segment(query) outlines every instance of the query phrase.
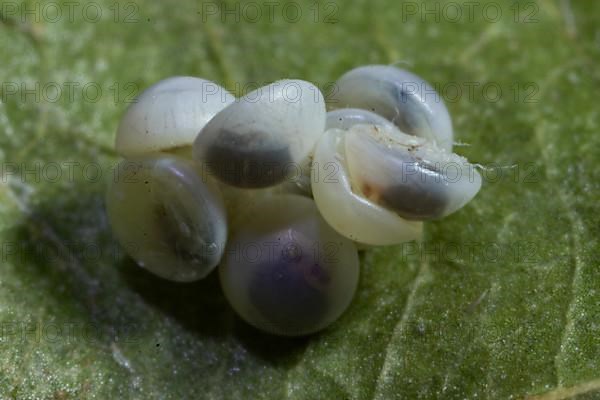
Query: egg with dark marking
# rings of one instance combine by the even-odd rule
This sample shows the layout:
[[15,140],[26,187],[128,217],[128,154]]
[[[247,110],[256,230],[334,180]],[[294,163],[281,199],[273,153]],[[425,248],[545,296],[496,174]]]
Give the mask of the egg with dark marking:
[[357,287],[359,272],[358,254],[354,243],[335,232],[322,218],[312,200],[299,195],[284,194],[266,197],[244,210],[245,216],[234,230],[219,268],[222,287],[227,298],[237,313],[250,324],[262,330],[276,334],[289,336],[306,335],[323,329],[335,321],[349,305]]

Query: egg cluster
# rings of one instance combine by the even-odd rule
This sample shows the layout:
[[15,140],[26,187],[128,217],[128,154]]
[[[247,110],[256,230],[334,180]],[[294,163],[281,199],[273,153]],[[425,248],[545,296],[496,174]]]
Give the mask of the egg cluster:
[[194,77],[175,77],[163,80],[144,91],[127,110],[118,127],[115,150],[123,157],[107,192],[107,212],[116,237],[137,264],[166,279],[183,282],[201,279],[218,266],[221,284],[227,298],[240,317],[260,329],[280,335],[303,335],[321,330],[338,318],[347,308],[357,288],[359,269],[357,246],[392,245],[420,238],[424,221],[441,218],[463,207],[481,188],[481,176],[465,158],[452,153],[453,135],[451,120],[444,103],[431,86],[416,75],[391,66],[371,65],[350,70],[337,81],[327,104],[319,88],[303,80],[280,80],[237,98],[215,83]]

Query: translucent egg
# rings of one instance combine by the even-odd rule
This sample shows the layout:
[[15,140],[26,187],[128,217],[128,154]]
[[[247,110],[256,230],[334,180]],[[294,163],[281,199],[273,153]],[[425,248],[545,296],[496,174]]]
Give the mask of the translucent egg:
[[435,141],[439,147],[451,151],[453,143],[453,131],[450,116],[442,98],[431,85],[418,76],[407,71],[392,66],[382,65],[369,65],[352,69],[339,78],[335,86],[336,90],[328,101],[328,105],[331,109],[346,108],[358,108],[368,110],[382,116],[391,121],[403,132]]
[[108,215],[114,234],[130,256],[142,267],[161,277],[175,281],[193,281],[204,277],[213,270],[220,260],[225,246],[227,234],[226,216],[219,189],[206,177],[202,177],[190,161],[172,155],[150,155],[124,160],[119,163],[109,185],[106,199]]
[[419,239],[422,235],[423,222],[405,220],[394,212],[366,198],[356,190],[349,175],[345,149],[345,137],[348,132],[340,129],[331,129],[326,131],[316,147],[313,162],[313,173],[311,179],[313,197],[323,218],[340,234],[354,241],[369,245],[392,245]]
[[270,333],[289,336],[306,335],[323,329],[336,320],[349,305],[356,290],[359,276],[359,262],[356,247],[351,241],[339,235],[323,220],[311,199],[296,195],[268,196],[247,208],[229,243],[219,270],[224,293],[236,312],[251,325]]
[[202,167],[207,169],[223,182],[237,187],[256,188],[272,186],[282,182],[302,169],[325,127],[325,106],[323,97],[318,88],[307,82],[299,80],[281,80],[247,94],[217,114],[198,135],[194,144],[194,158]]
[[382,126],[358,124],[346,131],[335,129],[328,130],[317,146],[313,162],[319,167],[312,179],[313,196],[322,215],[338,232],[356,241],[367,244],[378,245],[399,243],[419,238],[422,227],[420,221],[441,218],[461,208],[475,196],[481,187],[481,177],[476,169],[464,158],[441,149],[428,140],[404,134],[394,127],[390,130]]
[[474,197],[481,188],[481,176],[472,164],[462,157],[439,148],[427,140],[376,126],[358,125],[349,130],[344,140],[345,154],[349,175],[355,192],[397,214],[406,219],[423,221],[442,218],[460,209]]
[[172,77],[161,81],[145,90],[128,108],[121,120],[117,131],[115,147],[118,154],[126,157],[161,151],[175,151],[182,147],[191,146],[198,133],[219,111],[235,101],[235,97],[216,83],[203,79],[191,77]]

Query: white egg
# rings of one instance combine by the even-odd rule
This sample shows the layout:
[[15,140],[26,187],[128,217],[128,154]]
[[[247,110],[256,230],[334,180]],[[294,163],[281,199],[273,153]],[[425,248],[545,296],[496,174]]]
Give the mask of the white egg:
[[310,334],[323,329],[335,321],[349,306],[357,287],[359,275],[359,260],[355,244],[336,233],[323,219],[311,199],[296,195],[267,196],[247,208],[230,241],[219,269],[222,287],[227,298],[236,312],[250,324],[264,331],[280,335],[293,336]]
[[349,130],[344,139],[345,157],[353,190],[368,199],[396,213],[406,219],[423,221],[442,218],[460,209],[476,195],[481,186],[481,177],[476,168],[463,157],[440,149],[428,140],[404,134],[395,129],[390,131],[384,127],[363,125],[357,125]]
[[234,186],[250,188],[268,187],[278,184],[297,175],[306,164],[316,142],[325,130],[325,105],[323,97],[319,89],[310,83],[299,80],[281,80],[251,92],[217,114],[200,133],[194,143],[194,158],[202,167],[206,168],[220,180]]
[[217,84],[208,80],[191,77],[172,77],[161,81],[145,90],[127,109],[120,122],[117,132],[115,146],[117,152],[122,156],[127,157],[154,152],[173,151],[183,147],[190,146],[202,128],[221,110],[235,101],[235,97]]
[[481,186],[481,177],[475,167],[464,158],[441,149],[426,139],[404,134],[394,127],[390,129],[382,126],[358,124],[346,131],[335,129],[328,130],[317,146],[314,159],[314,166],[318,166],[317,176],[313,176],[312,182],[313,196],[322,215],[338,232],[354,240],[365,244],[378,245],[399,243],[419,238],[422,227],[420,221],[440,218],[459,210],[476,195]]
[[348,132],[340,129],[331,129],[326,131],[317,145],[313,160],[312,191],[315,202],[324,219],[338,232],[344,236],[354,241],[369,245],[391,245],[420,239],[422,235],[423,223],[416,221],[409,221],[402,218],[395,213],[362,196],[360,192],[356,192],[348,172],[348,167],[345,152],[344,139]]
[[201,176],[192,162],[172,155],[149,155],[124,160],[119,163],[109,185],[106,199],[108,216],[114,233],[129,255],[141,266],[157,275],[170,280],[183,282],[201,279],[213,270],[220,260],[226,243],[227,233],[226,214],[218,187],[207,178]]
[[391,121],[404,133],[426,138],[435,141],[439,147],[451,151],[453,143],[453,130],[450,116],[442,98],[431,85],[417,75],[393,66],[383,65],[369,65],[352,69],[340,77],[334,87],[335,89],[328,101],[328,105],[331,109],[348,108],[358,108],[368,110],[382,116]]

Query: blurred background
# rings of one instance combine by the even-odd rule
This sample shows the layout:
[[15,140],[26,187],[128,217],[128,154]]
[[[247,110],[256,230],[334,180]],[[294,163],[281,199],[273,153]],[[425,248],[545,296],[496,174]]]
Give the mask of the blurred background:
[[[597,98],[600,88],[600,3],[580,0],[432,1],[367,0],[275,1],[18,1],[2,0],[0,8],[0,243],[0,399],[154,398],[169,399],[317,399],[600,398],[600,283],[599,258],[600,142]],[[307,338],[283,339],[259,333],[236,317],[224,299],[215,274],[195,284],[177,284],[161,281],[137,267],[114,241],[104,212],[104,191],[118,157],[113,150],[115,129],[126,107],[145,87],[172,75],[191,75],[213,80],[238,95],[281,78],[298,78],[312,81],[326,93],[346,70],[365,64],[394,64],[424,77],[442,94],[453,118],[458,153],[483,166],[484,186],[473,202],[450,218],[426,224],[424,242],[367,251],[361,255],[362,272],[359,292],[347,313],[329,329]]]

